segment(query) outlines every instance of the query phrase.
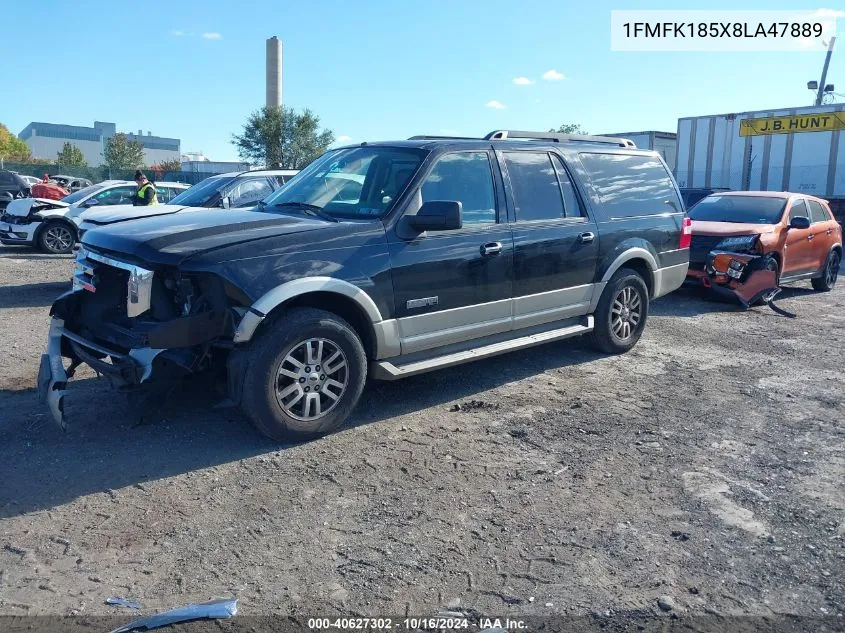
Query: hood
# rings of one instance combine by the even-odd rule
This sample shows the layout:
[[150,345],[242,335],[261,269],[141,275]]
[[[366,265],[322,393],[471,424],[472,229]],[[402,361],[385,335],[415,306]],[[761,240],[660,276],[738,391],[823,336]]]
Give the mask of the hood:
[[5,213],[13,216],[26,217],[31,213],[35,213],[40,211],[54,209],[63,209],[68,207],[68,204],[57,200],[42,198],[21,198],[10,201],[6,208]]
[[774,233],[777,225],[769,224],[736,223],[724,222],[702,221],[692,220],[691,225],[692,235],[733,236]]
[[145,217],[129,222],[118,222],[99,228],[91,229],[84,234],[83,245],[99,250],[110,251],[117,255],[124,254],[147,263],[175,265],[196,254],[244,242],[318,230],[335,224],[313,217],[237,210],[191,209],[182,213]]
[[80,220],[98,225],[104,225],[128,220],[172,214],[190,208],[183,205],[173,205],[162,204],[148,206],[116,205],[104,208],[88,209],[80,215]]

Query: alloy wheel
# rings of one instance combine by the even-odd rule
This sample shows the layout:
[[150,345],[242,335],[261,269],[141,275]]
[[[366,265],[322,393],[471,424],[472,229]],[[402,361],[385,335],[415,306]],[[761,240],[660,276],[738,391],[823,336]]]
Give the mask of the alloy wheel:
[[634,333],[642,318],[642,300],[637,289],[631,286],[626,286],[619,291],[614,299],[611,310],[611,328],[614,335],[622,341],[629,339]]
[[306,340],[295,345],[278,365],[275,388],[276,400],[285,413],[293,418],[303,421],[315,421],[326,415],[335,407],[346,390],[349,380],[349,373],[346,356],[337,344],[327,339],[318,338]]
[[48,228],[45,234],[44,242],[48,249],[53,252],[62,252],[67,250],[73,246],[73,236],[68,228],[60,225],[56,225]]

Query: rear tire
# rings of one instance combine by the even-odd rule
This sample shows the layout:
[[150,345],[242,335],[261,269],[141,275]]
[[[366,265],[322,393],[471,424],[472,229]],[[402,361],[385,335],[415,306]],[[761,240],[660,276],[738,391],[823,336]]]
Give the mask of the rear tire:
[[37,242],[40,249],[44,252],[54,254],[64,254],[72,252],[76,239],[75,233],[68,225],[63,222],[52,221],[47,223],[39,232]]
[[321,436],[336,430],[345,422],[360,398],[367,377],[367,358],[360,339],[351,326],[338,316],[327,311],[309,308],[296,308],[280,314],[265,325],[263,332],[252,344],[248,354],[241,406],[261,433],[276,441],[305,440]]
[[838,251],[831,251],[828,256],[821,277],[812,279],[811,282],[813,287],[816,291],[825,292],[832,290],[837,280],[841,261],[841,257]]
[[647,321],[649,304],[649,296],[646,283],[634,269],[622,268],[612,276],[602,294],[595,313],[594,329],[591,335],[591,343],[596,349],[609,354],[618,354],[627,352],[636,344],[640,337]]

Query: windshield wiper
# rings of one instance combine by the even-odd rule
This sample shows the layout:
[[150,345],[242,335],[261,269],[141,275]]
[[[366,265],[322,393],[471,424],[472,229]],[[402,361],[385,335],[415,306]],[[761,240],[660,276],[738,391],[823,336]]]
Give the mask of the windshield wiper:
[[291,207],[299,209],[308,214],[332,222],[338,222],[338,220],[326,212],[319,206],[297,201],[288,201],[279,203],[272,205],[276,208],[280,208]]

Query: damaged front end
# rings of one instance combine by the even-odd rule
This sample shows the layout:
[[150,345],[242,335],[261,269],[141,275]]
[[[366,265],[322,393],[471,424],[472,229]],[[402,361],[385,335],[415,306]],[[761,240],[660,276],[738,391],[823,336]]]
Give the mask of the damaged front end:
[[721,296],[738,301],[745,309],[762,302],[772,306],[771,302],[779,292],[776,261],[770,256],[762,253],[759,235],[727,237],[719,242],[713,250],[708,253],[703,272],[699,277],[703,285]]
[[[67,394],[67,384],[78,366],[84,363],[109,380],[114,388],[130,391],[142,385],[171,384],[185,375],[209,369],[231,344],[231,338],[240,314],[228,295],[225,282],[215,275],[201,272],[184,274],[174,267],[152,270],[134,263],[119,260],[83,247],[77,253],[72,289],[59,297],[51,307],[51,322],[46,353],[42,355],[38,378],[39,394],[48,404],[54,418],[62,428],[66,428],[64,400]],[[64,359],[69,359],[70,365],[65,369]]]

